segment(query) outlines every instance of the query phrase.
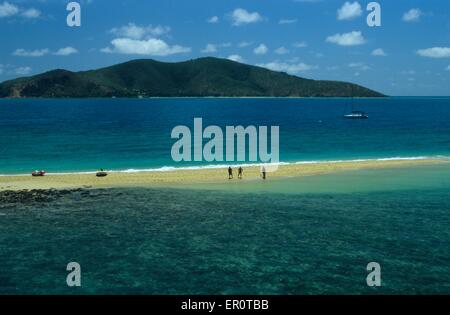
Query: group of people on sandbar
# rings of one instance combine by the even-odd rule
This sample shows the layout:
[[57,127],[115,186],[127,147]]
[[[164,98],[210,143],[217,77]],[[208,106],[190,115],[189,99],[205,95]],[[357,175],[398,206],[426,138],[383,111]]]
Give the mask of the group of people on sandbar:
[[[262,166],[261,169],[261,176],[263,180],[266,180],[267,176],[265,175],[267,174],[266,170],[264,166]],[[233,179],[233,168],[230,166],[228,169],[228,179]],[[238,179],[242,179],[243,177],[243,169],[241,165],[238,169]]]
[[[228,169],[228,177],[229,179],[233,179],[234,178],[233,174],[233,170],[231,166]],[[244,168],[240,167],[238,169],[238,179],[242,179],[243,173],[243,169]]]

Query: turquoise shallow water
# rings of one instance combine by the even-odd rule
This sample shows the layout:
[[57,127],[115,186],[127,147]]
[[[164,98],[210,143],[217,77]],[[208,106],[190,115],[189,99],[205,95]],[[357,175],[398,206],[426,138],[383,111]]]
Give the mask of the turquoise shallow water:
[[177,163],[171,159],[171,147],[175,141],[170,138],[172,129],[178,125],[185,125],[192,128],[194,117],[203,118],[204,125],[233,126],[280,126],[280,159],[284,162],[350,159],[430,156],[443,155],[450,156],[450,98],[387,98],[355,100],[358,108],[367,112],[371,119],[362,121],[350,121],[342,118],[350,109],[350,101],[346,99],[125,99],[113,99],[0,100],[0,174],[30,173],[34,169],[44,169],[50,172],[65,172],[94,171],[100,168],[111,170],[146,169],[166,167],[206,166],[206,162],[200,163],[189,162]]
[[[237,193],[241,192],[267,194],[277,193],[288,194],[321,194],[328,193],[332,194],[349,193],[392,192],[400,190],[419,190],[450,189],[450,161],[443,164],[409,167],[396,167],[392,168],[343,171],[335,173],[309,176],[281,178],[270,178],[270,172],[268,175],[269,181],[264,181],[256,180],[249,184],[244,177],[244,181],[225,181],[221,183],[195,184],[189,186],[188,189],[212,190],[219,190]],[[186,188],[185,186],[179,185],[179,188]]]
[[[68,293],[212,294],[450,294],[450,181],[448,165],[415,168],[349,172],[329,175],[274,181],[221,185],[210,187],[195,186],[190,189],[125,189],[93,190],[88,193],[74,192],[52,202],[0,205],[0,293]],[[66,264],[71,261],[80,262],[82,270],[82,288],[70,289],[65,285]],[[380,262],[382,270],[382,288],[368,288],[365,282],[367,262]]]

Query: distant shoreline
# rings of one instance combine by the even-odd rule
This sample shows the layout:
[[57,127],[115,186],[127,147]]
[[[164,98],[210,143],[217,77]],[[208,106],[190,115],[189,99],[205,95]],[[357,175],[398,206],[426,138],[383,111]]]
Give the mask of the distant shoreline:
[[[52,98],[48,97],[22,97],[18,98],[10,97],[0,97],[0,101],[3,100],[73,100],[146,100],[169,99],[346,99],[344,100],[351,99],[351,97],[343,97],[339,96],[335,97],[331,96],[327,97],[298,97],[290,96],[286,97],[266,96],[249,96],[245,97],[221,96],[185,96],[187,97],[179,96],[163,96],[159,97],[145,97],[141,98],[137,97],[118,97],[114,98],[104,97],[55,97]],[[367,99],[371,99],[375,100],[380,99],[450,99],[450,95],[448,96],[391,96],[369,97],[352,97],[355,99],[359,99],[363,100]]]
[[[122,100],[127,99],[134,100],[157,99],[349,99],[352,97],[333,96],[306,97],[294,96],[287,96],[285,97],[275,96],[212,96],[160,96],[156,97],[145,97],[141,98],[137,97],[74,97],[4,97],[0,97],[0,100],[68,100],[72,99],[79,100],[95,99],[106,100],[116,100],[114,99]],[[397,98],[390,96],[381,96],[375,97],[372,96],[368,97],[353,97],[355,99],[376,99]],[[446,96],[441,97],[446,99]]]
[[[228,182],[226,170],[227,166],[222,166],[215,168],[183,169],[153,171],[127,172],[110,172],[108,176],[103,178],[97,178],[94,173],[80,173],[50,174],[44,177],[33,178],[29,175],[10,175],[0,176],[0,191],[15,190],[34,190],[88,188],[142,187],[185,187],[191,184],[200,183],[224,183]],[[310,176],[347,171],[421,166],[450,163],[450,158],[399,159],[359,160],[351,161],[319,162],[303,163],[280,165],[278,171],[268,174],[269,180],[273,178],[280,179],[292,177]],[[244,166],[244,178],[241,183],[245,184],[257,180],[261,180],[260,173],[260,166]]]

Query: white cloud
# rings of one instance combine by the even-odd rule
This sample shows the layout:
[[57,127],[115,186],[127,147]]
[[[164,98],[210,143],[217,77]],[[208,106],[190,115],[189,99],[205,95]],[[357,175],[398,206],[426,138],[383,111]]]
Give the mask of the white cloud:
[[[174,54],[191,52],[191,48],[178,45],[169,45],[163,39],[154,38],[170,32],[170,27],[158,25],[154,27],[153,25],[144,26],[140,26],[130,22],[129,24],[118,28],[112,28],[109,32],[119,37],[112,40],[111,43],[112,47],[106,47],[100,50],[101,52],[108,53],[131,54],[153,56],[166,56]],[[210,46],[209,49],[213,49]]]
[[4,3],[0,3],[0,18],[3,18],[13,16],[20,14],[20,16],[24,17],[25,18],[37,18],[41,16],[41,12],[38,10],[34,8],[25,9],[21,8],[14,4],[12,4],[6,1],[2,2]]
[[54,53],[54,55],[63,56],[67,56],[78,53],[78,50],[74,48],[69,46],[70,47],[61,48]]
[[219,22],[219,17],[217,16],[213,16],[211,17],[206,21],[209,23],[214,24]]
[[294,24],[298,22],[298,20],[296,19],[281,19],[279,22],[279,24],[283,25],[284,24]]
[[16,49],[13,53],[14,56],[27,57],[41,57],[45,55],[49,54],[49,49],[32,50],[30,51],[23,49]]
[[117,28],[110,29],[110,33],[120,37],[124,37],[134,39],[141,39],[150,36],[160,36],[169,32],[170,32],[170,27],[164,26],[159,25],[154,27],[152,25],[144,26],[140,26],[133,23],[128,23],[130,24]]
[[15,15],[19,13],[19,8],[16,6],[5,1],[1,4],[0,5],[0,18],[5,17],[7,17]]
[[177,45],[170,46],[164,41],[160,39],[156,39],[152,38],[145,40],[137,40],[129,38],[118,38],[111,41],[112,47],[107,47],[102,49],[101,51],[107,53],[132,54],[138,55],[159,56],[165,56],[175,54],[191,52],[190,48]]
[[304,48],[308,46],[308,44],[304,41],[300,42],[295,42],[293,45],[294,47],[299,48]]
[[364,44],[366,41],[363,36],[361,32],[353,31],[349,33],[340,34],[340,33],[327,37],[326,41],[330,43],[333,43],[342,46],[355,46]]
[[0,64],[0,74],[14,75],[18,75],[22,76],[27,75],[32,71],[32,68],[27,66],[23,66],[19,67],[9,64]]
[[293,74],[297,74],[297,73],[309,71],[315,69],[317,69],[317,66],[314,66],[303,63],[294,63],[296,64],[291,63],[279,62],[275,61],[273,62],[262,64],[258,64],[258,66],[269,69],[270,70],[281,72],[285,72]]
[[414,8],[416,9],[411,9],[403,15],[403,21],[408,22],[416,22],[420,20],[420,18],[423,14],[420,9]]
[[245,41],[240,43],[239,42],[239,47],[242,48],[247,47],[253,44],[251,43],[253,42],[249,42]]
[[212,53],[217,52],[217,45],[213,44],[207,44],[205,48],[200,52],[205,53]]
[[32,70],[32,68],[30,67],[19,67],[14,70],[14,72],[15,74],[20,75],[28,75]]
[[262,21],[262,16],[257,12],[253,12],[251,13],[244,9],[240,8],[234,10],[231,16],[233,23],[233,25],[238,26]]
[[418,50],[417,53],[419,55],[423,57],[434,58],[450,58],[450,47],[432,47],[434,48],[422,49]]
[[450,64],[448,67],[447,65],[446,71],[450,71]]
[[217,52],[219,48],[223,48],[230,47],[233,45],[230,43],[214,44],[208,43],[203,50],[200,51],[203,53],[213,53]]
[[345,4],[337,11],[338,20],[349,20],[353,19],[362,15],[362,9],[360,4],[356,1],[352,3],[350,2],[345,2]]
[[244,61],[244,60],[240,55],[235,54],[228,56],[227,60],[228,59],[236,62],[243,63]]
[[361,62],[354,62],[349,64],[348,63],[348,67],[353,68],[355,68],[359,70],[366,71],[370,69],[370,67],[365,64]]
[[[14,56],[25,57],[41,57],[50,54],[50,50],[46,48],[44,49],[30,50],[20,49],[16,49],[13,53]],[[71,47],[66,47],[58,50],[53,53],[55,55],[62,56],[66,56],[77,53],[78,52],[75,48]]]
[[261,44],[253,50],[254,54],[261,55],[263,55],[267,53],[268,52],[268,48],[265,44]]
[[282,47],[277,48],[275,51],[275,53],[281,55],[290,53],[289,52],[289,50],[282,46]]
[[26,10],[21,13],[22,16],[28,18],[36,18],[40,17],[41,13],[39,10],[32,8]]
[[373,56],[380,56],[382,57],[387,56],[387,55],[383,49],[382,48],[378,48],[378,49],[373,50],[371,54]]

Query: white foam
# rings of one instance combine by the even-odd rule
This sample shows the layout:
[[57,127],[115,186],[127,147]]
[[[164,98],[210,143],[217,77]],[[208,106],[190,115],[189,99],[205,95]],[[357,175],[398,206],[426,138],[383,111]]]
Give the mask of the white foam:
[[[302,161],[269,163],[257,163],[235,164],[213,164],[198,166],[187,166],[183,167],[165,166],[156,168],[134,169],[133,168],[122,170],[104,170],[109,173],[132,173],[155,172],[170,172],[188,170],[217,169],[222,169],[230,167],[236,168],[241,166],[244,167],[252,167],[266,165],[266,166],[285,165],[329,164],[342,163],[350,163],[378,161],[397,161],[420,160],[441,160],[446,159],[450,160],[450,156],[437,155],[435,156],[426,156],[404,157],[390,157],[384,158],[362,159],[355,159],[347,160],[343,159],[339,160],[318,160]],[[96,174],[96,171],[82,171],[80,172],[65,172],[47,173],[47,175],[57,176],[66,175],[91,175]],[[11,176],[30,176],[30,174],[0,174],[0,177]]]

